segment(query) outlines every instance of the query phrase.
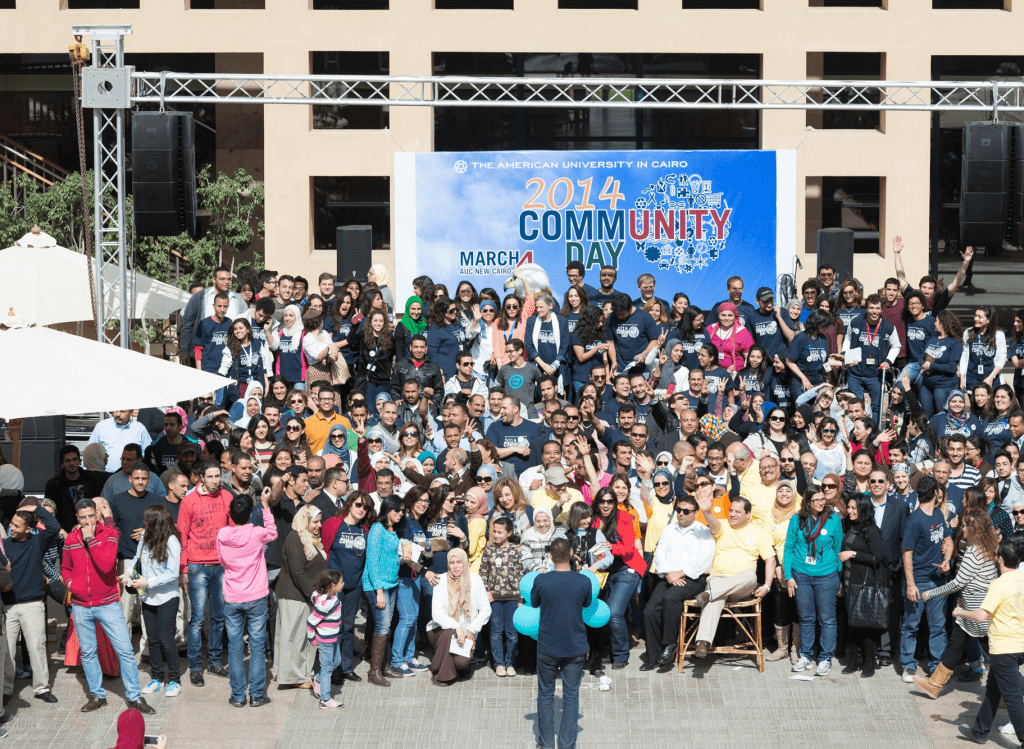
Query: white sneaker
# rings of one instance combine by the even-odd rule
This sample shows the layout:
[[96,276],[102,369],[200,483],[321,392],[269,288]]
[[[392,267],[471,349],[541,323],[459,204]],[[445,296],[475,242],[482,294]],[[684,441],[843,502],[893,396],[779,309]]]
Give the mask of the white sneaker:
[[902,676],[902,682],[910,684],[914,683],[914,678],[916,674],[916,670],[904,669]]
[[815,665],[812,660],[801,655],[795,665],[793,665],[791,670],[794,672],[801,672],[811,668]]
[[161,688],[161,683],[156,680],[152,680],[141,690],[142,694],[149,694],[159,692]]
[[1013,735],[1015,732],[1015,730],[1012,723],[1007,723],[999,728],[999,732],[1003,734]]
[[831,672],[832,662],[829,660],[824,660],[819,662],[817,667],[815,671],[815,676],[826,676]]
[[165,691],[165,697],[175,697],[179,695],[181,691],[181,686],[176,682],[170,682]]

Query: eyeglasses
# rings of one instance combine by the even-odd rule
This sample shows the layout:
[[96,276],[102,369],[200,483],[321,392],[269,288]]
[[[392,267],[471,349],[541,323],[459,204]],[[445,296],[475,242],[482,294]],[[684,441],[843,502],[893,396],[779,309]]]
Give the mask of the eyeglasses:
[[786,463],[794,463],[796,459],[789,457],[791,458],[781,457],[779,462]]
[[366,441],[369,443],[382,443],[382,438],[376,437],[378,438],[368,438]]
[[703,482],[699,482],[695,485],[697,489],[708,487],[712,485],[712,483],[710,482],[705,481]]
[[493,478],[489,476],[484,476],[482,477],[477,477],[476,481],[478,484],[485,483],[489,483],[493,482]]
[[657,482],[654,482],[653,485],[655,487],[666,487],[670,486],[670,483],[666,481],[661,481]]
[[826,497],[822,496],[815,496],[810,499],[810,502],[814,503],[819,502],[824,502]]
[[676,513],[681,515],[688,516],[694,513],[696,511],[691,508],[683,507],[677,507]]
[[418,438],[418,434],[414,432],[407,432],[400,435],[404,438],[409,437]]
[[286,427],[286,431],[289,432],[298,432],[302,431],[302,427],[291,425]]
[[837,433],[837,429],[822,429],[822,434],[831,434],[833,435]]
[[837,489],[837,484],[833,484],[829,483],[831,484],[822,484],[822,488],[827,491],[828,490],[833,490]]
[[1024,516],[1024,510],[1013,510],[1012,513],[1015,516]]
[[884,479],[869,479],[868,483],[871,484],[886,484],[888,480]]
[[784,417],[774,416],[770,416],[768,421],[775,422],[785,422],[785,418]]
[[596,504],[599,505],[613,505],[615,504],[615,500],[603,499],[598,501]]

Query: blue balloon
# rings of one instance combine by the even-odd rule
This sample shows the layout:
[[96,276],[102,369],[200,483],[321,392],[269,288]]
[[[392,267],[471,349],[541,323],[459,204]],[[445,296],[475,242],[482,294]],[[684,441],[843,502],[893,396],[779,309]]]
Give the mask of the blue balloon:
[[582,574],[590,579],[592,594],[592,599],[596,601],[600,593],[600,581],[596,574],[588,570],[583,570]]
[[600,599],[594,596],[590,605],[582,610],[582,615],[585,622],[591,617],[595,615],[599,607]]
[[519,591],[526,605],[530,606],[532,588],[536,579],[541,573],[537,571],[532,571],[525,574],[521,579],[519,583]]
[[610,621],[610,609],[606,602],[598,600],[596,609],[588,615],[590,608],[584,610],[584,620],[587,626],[594,628],[599,628],[604,626]]
[[513,617],[513,623],[516,630],[522,635],[531,637],[536,640],[539,635],[540,613],[540,609],[527,605],[517,607]]

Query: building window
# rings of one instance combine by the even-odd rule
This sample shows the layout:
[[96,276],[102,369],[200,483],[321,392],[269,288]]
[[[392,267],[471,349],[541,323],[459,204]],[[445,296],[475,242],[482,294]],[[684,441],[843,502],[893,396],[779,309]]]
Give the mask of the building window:
[[932,0],[932,8],[938,10],[980,10],[984,9],[991,10],[1010,10],[1007,0]]
[[189,0],[189,9],[194,10],[265,10],[265,0]]
[[514,0],[435,0],[435,10],[514,10]]
[[[812,80],[818,79],[831,80],[884,80],[884,58],[882,53],[807,52],[807,79]],[[808,110],[806,114],[807,126],[819,129],[882,129],[881,111],[876,110],[831,110]],[[870,89],[865,92],[852,89],[843,89],[837,96],[844,103],[850,102],[859,104],[880,102],[882,97],[881,89]],[[812,89],[811,97],[820,103],[823,99],[823,93]]]
[[372,226],[373,249],[386,250],[391,248],[390,197],[390,181],[388,177],[312,177],[314,236],[314,249],[337,250],[337,227],[353,225],[368,225]]
[[[389,127],[389,108],[385,106],[361,105],[313,105],[313,129],[345,129],[352,130],[383,129]],[[389,52],[311,52],[311,73],[316,74],[355,75],[389,75]],[[343,91],[343,83],[329,83],[326,90],[333,95],[340,95]],[[355,90],[370,91],[369,86],[357,86]]]
[[682,0],[682,6],[684,10],[693,9],[713,9],[736,10],[762,10],[761,4],[762,0]]
[[886,0],[809,0],[809,7],[857,7],[886,8]]
[[[572,150],[714,148],[758,148],[760,115],[754,110],[678,110],[582,107],[578,108],[435,107],[435,151],[523,150],[527,149]],[[531,77],[614,78],[684,78],[689,77],[758,78],[761,62],[758,55],[609,54],[571,53],[459,53],[434,54],[434,75],[508,77],[522,77],[526,83]],[[642,85],[624,90],[601,89],[597,95],[607,100],[615,97],[632,101],[639,97],[657,101],[659,93],[645,91]],[[574,95],[579,100],[587,93],[581,84]]]
[[16,9],[16,0],[0,0],[0,10],[11,10]]
[[806,214],[805,252],[815,254],[817,247],[817,229],[846,228],[854,231],[854,253],[859,254],[881,254],[880,238],[882,191],[883,177],[807,177],[805,194]]
[[88,9],[137,9],[141,6],[139,0],[66,0],[67,4],[67,9],[71,10]]
[[587,9],[610,10],[637,10],[637,0],[558,0],[558,9]]
[[312,10],[389,10],[389,0],[312,0]]

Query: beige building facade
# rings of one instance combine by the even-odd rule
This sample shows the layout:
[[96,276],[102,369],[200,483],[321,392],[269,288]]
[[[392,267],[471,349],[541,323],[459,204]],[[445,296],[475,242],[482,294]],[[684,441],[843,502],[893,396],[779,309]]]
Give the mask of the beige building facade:
[[[368,72],[375,65],[392,75],[421,76],[454,71],[458,53],[476,53],[481,61],[501,58],[542,71],[547,55],[571,74],[599,59],[591,74],[600,76],[605,54],[628,62],[605,65],[612,75],[632,77],[629,56],[638,56],[649,75],[661,60],[712,60],[703,67],[667,66],[667,71],[693,70],[688,77],[731,77],[728,55],[744,55],[743,76],[762,79],[865,78],[923,82],[936,76],[935,59],[945,56],[1010,56],[1022,52],[1024,1],[1006,0],[993,9],[937,9],[933,6],[991,6],[997,3],[920,0],[879,0],[874,7],[838,7],[836,0],[761,0],[757,2],[634,0],[635,9],[565,9],[559,5],[589,5],[578,0],[514,0],[513,9],[439,9],[443,0],[390,0],[389,9],[346,10],[353,5],[386,6],[388,2],[293,0],[106,0],[107,9],[80,9],[91,0],[0,0],[0,56],[12,61],[31,55],[66,53],[72,24],[130,23],[135,32],[125,40],[128,55],[212,55],[216,73]],[[351,106],[322,128],[309,105],[217,104],[216,167],[224,172],[243,167],[266,182],[266,259],[267,267],[311,278],[336,268],[332,223],[376,215],[373,259],[393,271],[403,252],[393,241],[393,156],[398,151],[431,151],[443,140],[452,151],[487,142],[469,136],[489,126],[485,115],[466,114],[475,124],[454,124],[442,133],[431,107],[391,107],[389,111],[353,112]],[[805,263],[800,279],[812,273],[817,228],[847,221],[860,233],[854,273],[873,289],[892,273],[891,238],[902,235],[908,274],[912,280],[928,271],[928,247],[937,223],[931,219],[934,118],[927,112],[889,112],[850,119],[796,110],[744,113],[745,147],[797,150],[797,246]],[[675,120],[634,119],[648,128],[642,138],[635,129],[614,140],[621,123],[593,113],[590,120],[544,123],[527,115],[505,144],[566,146],[587,126],[587,149],[605,140],[617,149],[639,141],[646,147],[721,147],[713,131],[737,126],[706,114],[676,115],[701,123],[702,134],[674,141]],[[0,92],[32,85],[11,71],[0,75]],[[852,196],[842,211],[834,209],[839,193]],[[710,9],[692,6],[731,5],[754,9]],[[447,5],[502,5],[468,0]],[[377,53],[366,69],[366,53]],[[533,135],[550,132],[550,141]]]

